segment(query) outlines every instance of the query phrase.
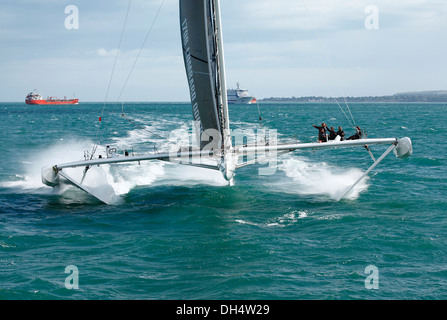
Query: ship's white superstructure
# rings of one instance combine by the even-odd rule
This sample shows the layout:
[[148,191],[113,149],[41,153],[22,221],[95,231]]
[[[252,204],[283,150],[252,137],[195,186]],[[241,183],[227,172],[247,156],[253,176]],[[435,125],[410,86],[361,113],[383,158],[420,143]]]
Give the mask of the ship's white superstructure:
[[36,92],[38,91],[34,90],[33,91],[29,93],[26,97],[26,101],[43,100],[42,95]]
[[247,104],[256,103],[256,98],[253,96],[249,95],[248,90],[244,89],[241,89],[239,83],[237,83],[237,88],[235,89],[228,89],[227,92],[228,104]]

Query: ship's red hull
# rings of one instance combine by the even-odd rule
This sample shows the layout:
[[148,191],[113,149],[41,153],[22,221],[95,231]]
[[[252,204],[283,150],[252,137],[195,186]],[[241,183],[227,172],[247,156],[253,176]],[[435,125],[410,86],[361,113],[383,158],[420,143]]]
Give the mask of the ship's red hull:
[[25,100],[26,104],[33,105],[57,105],[74,104],[78,104],[79,99],[72,99],[68,100]]

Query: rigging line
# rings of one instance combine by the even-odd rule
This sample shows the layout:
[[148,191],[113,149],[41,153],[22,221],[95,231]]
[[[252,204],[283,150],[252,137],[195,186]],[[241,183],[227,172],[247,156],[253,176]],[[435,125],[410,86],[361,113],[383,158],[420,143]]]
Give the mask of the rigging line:
[[[260,92],[257,90],[258,88],[257,84],[255,87],[255,90],[251,90],[252,96],[256,98],[257,112],[258,110],[258,121],[262,121],[263,120],[262,118],[258,100],[256,97],[258,97],[258,95],[256,93]],[[243,34],[244,42],[244,44],[247,44],[249,48],[250,46],[250,40],[247,34],[247,29],[246,24],[243,24],[241,28],[240,33]],[[252,85],[249,86],[253,87]]]
[[[324,52],[326,60],[328,63],[330,67],[331,72],[341,93],[343,97],[343,99],[351,117],[352,121],[353,122],[349,121],[351,125],[351,126],[355,127],[356,123],[349,106],[344,95],[343,90],[342,90],[340,85],[339,80],[335,73],[326,49],[323,42],[321,40],[321,38],[318,32],[318,30],[314,29],[314,31],[320,43],[322,43],[323,45]],[[308,8],[305,0],[302,0],[306,11],[309,15],[310,17],[310,12]]]
[[[118,101],[120,100],[125,88],[139,58],[149,36],[150,35],[153,28],[160,12],[165,0],[162,0],[162,1],[154,18],[151,25],[141,46],[136,58],[135,59],[130,71],[126,79],[119,96],[117,100]],[[124,112],[124,108],[122,108],[123,114]]]
[[[337,99],[334,94],[331,88],[330,88],[325,80],[323,80],[324,85],[329,93],[332,97],[336,103],[347,120],[352,127],[354,127],[354,125],[345,112]],[[306,57],[314,70],[316,67],[312,60],[308,57]],[[296,37],[294,32],[291,30],[290,30],[293,36],[295,41],[298,41]]]
[[[129,0],[129,2],[126,14],[125,19],[121,33],[117,51],[116,52],[113,65],[111,74],[110,76],[105,98],[103,107],[101,113],[101,117],[103,116],[111,85],[111,84],[116,66],[117,60],[120,50],[123,38],[127,23],[130,10],[131,6],[132,0]],[[92,158],[94,154],[99,143],[98,138],[98,136],[101,126],[101,120],[99,123],[95,138],[95,142],[97,141],[98,143],[93,147],[92,156]]]
[[[354,125],[352,126],[356,126],[356,123],[354,118],[351,112],[351,110],[346,100],[346,98],[343,90],[340,86],[338,79],[336,76],[334,71],[332,67],[331,66],[331,71],[333,75],[336,80],[337,86],[341,93],[345,104],[350,115]],[[325,54],[327,54],[326,52]]]
[[[162,1],[152,22],[143,42],[136,57],[129,73],[124,83],[119,96],[117,100],[117,102],[113,107],[111,113],[113,113],[117,105],[121,98],[125,88],[139,58],[153,28],[158,17],[165,0],[162,0]],[[99,140],[101,140],[104,134],[106,127],[105,127],[102,132],[100,136]],[[124,104],[122,104],[122,115],[124,115]]]
[[[257,88],[254,89],[256,90],[251,90],[251,96],[255,97],[258,114],[258,120],[259,122],[263,120],[262,118],[258,100],[257,99],[257,94],[254,94],[258,92]],[[244,24],[243,28],[240,33],[243,33],[244,39],[244,44],[247,44],[249,47],[249,40],[247,36],[247,31]],[[236,92],[236,97],[238,97],[237,92],[236,90],[239,88],[239,82],[236,82],[237,86],[235,90]],[[251,101],[249,104],[253,104]]]

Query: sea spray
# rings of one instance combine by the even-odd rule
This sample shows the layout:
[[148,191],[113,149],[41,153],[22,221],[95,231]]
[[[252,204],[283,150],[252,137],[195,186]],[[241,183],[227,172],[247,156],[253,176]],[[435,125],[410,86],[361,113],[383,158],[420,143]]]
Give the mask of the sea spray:
[[44,186],[41,179],[41,171],[42,167],[51,166],[60,163],[64,163],[83,160],[83,153],[87,148],[91,148],[91,142],[67,141],[62,140],[50,146],[41,148],[29,150],[29,154],[24,156],[21,161],[20,172],[17,176],[19,179],[12,181],[2,183],[3,186],[19,190],[26,190],[27,192],[38,193],[52,193],[51,189]]
[[[128,193],[134,188],[140,186],[149,186],[156,181],[158,185],[191,185],[204,184],[216,186],[221,186],[227,184],[219,171],[173,164],[157,161],[143,161],[139,162],[111,165],[94,166],[90,167],[84,177],[83,184],[99,193],[114,193],[112,203],[119,203],[119,197]],[[56,188],[50,188],[44,185],[41,180],[41,169],[52,165],[77,161],[84,159],[84,152],[92,149],[93,141],[72,141],[68,140],[58,142],[48,147],[37,150],[32,150],[22,161],[22,172],[16,174],[12,181],[1,182],[3,187],[11,188],[18,192],[46,194],[56,193],[70,195],[65,193],[74,188],[61,178],[61,185]],[[120,149],[130,145],[135,145],[138,149],[137,141],[148,141],[148,132],[144,129],[138,128],[128,132],[127,136],[120,138],[114,138],[113,145]],[[175,143],[183,143],[185,139],[185,125],[179,129],[172,131],[170,140],[157,141],[158,148],[167,150],[175,148]],[[63,171],[76,181],[80,182],[83,178],[85,167],[67,168]],[[96,156],[104,152],[105,146],[98,146]],[[146,136],[146,140],[141,140],[142,136]]]
[[[360,169],[354,168],[349,169],[332,166],[325,163],[313,163],[303,157],[290,156],[279,164],[278,169],[284,172],[287,178],[274,184],[280,191],[288,193],[295,193],[301,195],[323,195],[335,200],[354,183],[361,176],[362,172]],[[363,190],[367,189],[368,186],[366,182],[368,178],[364,178],[347,196],[348,199],[356,199]]]

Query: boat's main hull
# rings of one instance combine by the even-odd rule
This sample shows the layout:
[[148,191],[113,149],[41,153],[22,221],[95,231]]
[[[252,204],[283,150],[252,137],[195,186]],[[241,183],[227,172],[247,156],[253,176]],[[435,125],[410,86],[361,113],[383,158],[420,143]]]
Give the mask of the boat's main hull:
[[59,105],[74,104],[78,104],[79,99],[73,99],[69,100],[25,100],[26,104],[31,105]]
[[228,103],[231,104],[249,104],[256,103],[256,98],[254,97],[243,97],[237,98],[228,96]]

